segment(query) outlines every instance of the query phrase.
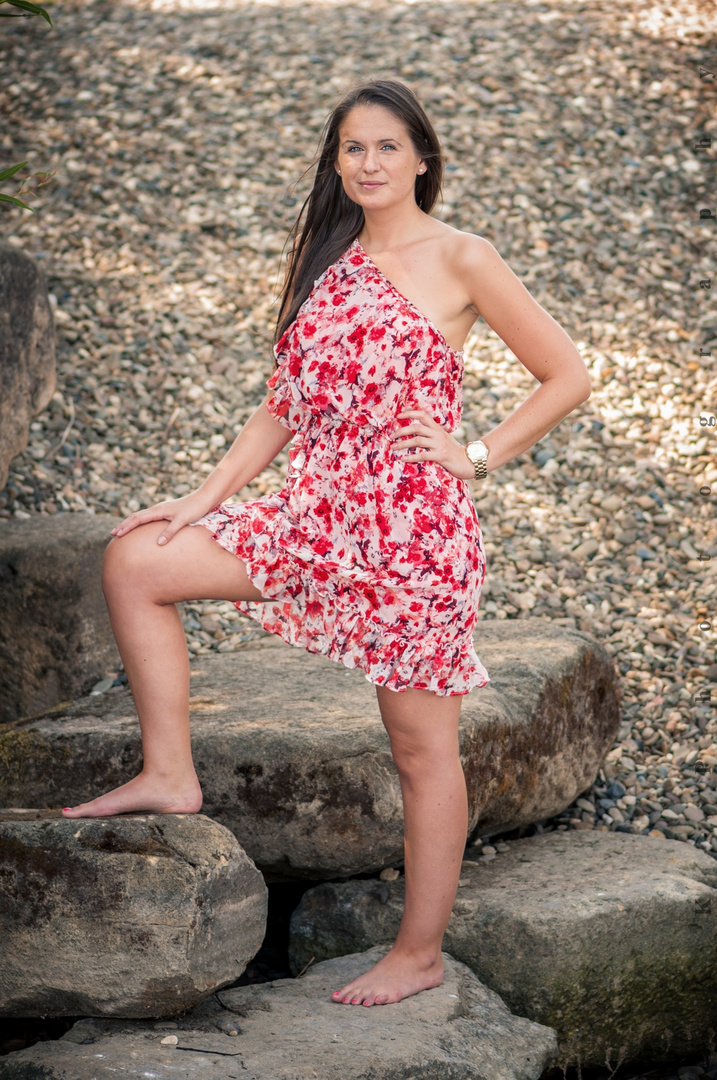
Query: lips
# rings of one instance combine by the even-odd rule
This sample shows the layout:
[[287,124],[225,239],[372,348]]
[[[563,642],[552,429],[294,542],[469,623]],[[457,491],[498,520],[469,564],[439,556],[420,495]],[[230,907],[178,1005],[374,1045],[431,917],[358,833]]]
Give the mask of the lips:
[[361,186],[370,190],[383,186],[383,182],[360,182],[360,186]]

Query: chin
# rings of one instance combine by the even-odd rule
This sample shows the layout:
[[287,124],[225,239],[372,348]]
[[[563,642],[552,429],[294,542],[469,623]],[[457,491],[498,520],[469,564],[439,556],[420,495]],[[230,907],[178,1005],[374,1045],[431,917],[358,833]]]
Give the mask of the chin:
[[359,205],[374,209],[383,209],[391,206],[397,201],[393,198],[382,189],[377,189],[373,192],[367,192],[360,189],[349,197]]

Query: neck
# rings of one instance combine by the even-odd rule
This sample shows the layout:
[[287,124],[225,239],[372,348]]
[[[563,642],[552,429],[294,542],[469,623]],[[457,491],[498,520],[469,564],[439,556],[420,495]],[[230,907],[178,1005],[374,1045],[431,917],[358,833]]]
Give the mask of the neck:
[[359,236],[359,241],[367,253],[372,251],[376,252],[398,248],[415,240],[424,232],[429,216],[422,211],[411,196],[410,204],[400,207],[394,207],[381,211],[364,211],[364,224]]

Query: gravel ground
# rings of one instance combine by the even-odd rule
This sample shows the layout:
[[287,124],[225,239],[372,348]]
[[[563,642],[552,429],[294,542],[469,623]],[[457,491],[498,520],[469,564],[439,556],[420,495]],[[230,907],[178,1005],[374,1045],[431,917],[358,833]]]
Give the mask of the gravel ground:
[[[54,30],[38,19],[3,20],[0,42],[3,163],[29,160],[28,172],[57,169],[53,180],[28,198],[38,213],[2,207],[4,235],[45,267],[57,323],[59,391],[32,427],[30,447],[16,459],[0,503],[0,517],[36,517],[61,511],[127,513],[160,499],[188,492],[213,465],[265,393],[284,236],[309,185],[300,176],[311,160],[322,122],[339,93],[357,76],[396,75],[413,85],[437,125],[448,159],[442,220],[487,237],[578,346],[592,375],[593,395],[529,452],[493,473],[475,495],[489,558],[481,615],[487,618],[541,617],[594,634],[615,658],[624,694],[624,722],[595,784],[563,814],[537,827],[615,829],[683,839],[717,856],[717,725],[709,690],[717,679],[712,629],[717,545],[711,490],[717,479],[709,414],[717,384],[711,359],[697,353],[717,344],[714,306],[702,281],[715,271],[715,227],[695,209],[714,204],[714,149],[695,153],[694,140],[715,132],[716,83],[699,79],[699,64],[717,71],[717,10],[711,2],[435,2],[203,2],[199,0],[117,0],[53,5]],[[482,319],[468,341],[463,438],[478,438],[511,413],[536,383]],[[184,614],[192,654],[239,649],[259,632],[227,603],[187,604]],[[240,495],[251,499],[282,485],[286,452]]]

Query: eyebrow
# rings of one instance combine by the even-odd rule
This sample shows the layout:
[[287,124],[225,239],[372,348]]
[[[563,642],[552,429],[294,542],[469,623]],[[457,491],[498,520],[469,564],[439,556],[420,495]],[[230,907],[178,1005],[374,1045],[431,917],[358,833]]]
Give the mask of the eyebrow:
[[[398,145],[402,145],[399,139],[392,137],[384,137],[375,141],[382,143],[387,142],[393,142]],[[343,140],[342,141],[341,145],[354,142],[362,143],[363,140],[349,137]]]

